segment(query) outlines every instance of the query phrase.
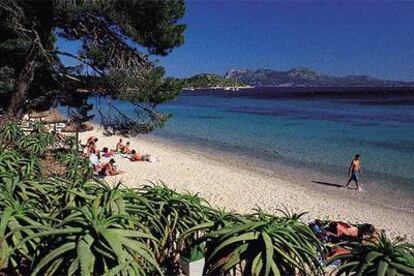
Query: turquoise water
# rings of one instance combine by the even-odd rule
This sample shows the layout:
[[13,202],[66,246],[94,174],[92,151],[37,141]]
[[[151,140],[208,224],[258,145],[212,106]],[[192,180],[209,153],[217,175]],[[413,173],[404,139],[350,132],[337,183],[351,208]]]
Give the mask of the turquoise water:
[[[379,186],[407,191],[414,194],[414,92],[393,96],[388,94],[362,95],[313,96],[306,93],[293,96],[282,96],[268,89],[264,91],[245,91],[232,93],[220,91],[185,92],[174,101],[161,107],[161,110],[174,114],[164,128],[155,131],[152,135],[201,147],[238,154],[256,160],[263,160],[270,164],[280,164],[297,168],[306,168],[317,174],[317,181],[324,181],[325,175],[342,182],[346,181],[347,168],[355,153],[362,154],[363,182],[368,186],[374,187]],[[119,104],[126,112],[129,107],[125,104]]]

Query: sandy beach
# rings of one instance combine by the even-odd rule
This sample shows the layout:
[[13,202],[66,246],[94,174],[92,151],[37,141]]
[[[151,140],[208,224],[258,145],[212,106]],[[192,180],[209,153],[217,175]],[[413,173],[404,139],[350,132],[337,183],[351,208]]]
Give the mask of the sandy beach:
[[[153,139],[149,136],[122,138],[131,142],[131,147],[141,153],[151,153],[152,162],[133,162],[119,156],[115,157],[118,167],[127,173],[105,179],[111,183],[116,183],[121,180],[124,185],[131,187],[136,187],[152,182],[156,183],[161,181],[171,188],[175,188],[179,191],[188,191],[199,194],[214,206],[221,207],[240,212],[247,213],[258,207],[273,213],[278,208],[286,208],[294,212],[302,212],[307,211],[306,220],[311,220],[315,218],[341,220],[357,223],[365,222],[374,224],[378,228],[385,229],[391,237],[406,235],[409,241],[414,241],[414,213],[376,204],[374,200],[369,201],[366,194],[351,190],[344,190],[333,187],[317,187],[308,183],[297,183],[281,177],[277,177],[277,173],[271,175],[228,161],[229,156],[218,156],[214,158],[209,154],[170,142]],[[99,140],[97,144],[99,148],[107,147],[114,148],[120,136],[104,136],[101,129],[96,126],[94,131],[82,133],[80,137],[84,142],[91,135],[97,136]]]

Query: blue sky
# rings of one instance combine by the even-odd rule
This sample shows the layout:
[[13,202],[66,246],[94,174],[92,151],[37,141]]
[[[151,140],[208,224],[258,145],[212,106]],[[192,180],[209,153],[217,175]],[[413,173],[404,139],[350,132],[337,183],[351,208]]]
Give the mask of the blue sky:
[[[210,72],[222,74],[232,67],[256,69],[266,67],[278,70],[285,70],[295,67],[308,67],[324,73],[335,75],[364,74],[386,79],[407,80],[414,80],[414,2],[375,2],[371,1],[359,2],[353,1],[347,2],[327,1],[321,2],[307,1],[303,2],[291,1],[287,2],[271,1],[187,1],[187,12],[182,21],[188,25],[185,35],[186,43],[166,57],[157,57],[161,65],[166,67],[169,76],[184,77],[203,72]],[[60,47],[71,47],[64,42],[59,42]]]

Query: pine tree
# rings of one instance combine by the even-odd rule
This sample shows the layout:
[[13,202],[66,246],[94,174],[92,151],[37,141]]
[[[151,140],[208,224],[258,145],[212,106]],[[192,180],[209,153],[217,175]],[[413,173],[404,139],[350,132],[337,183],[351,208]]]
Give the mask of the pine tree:
[[[130,0],[126,1],[106,0],[57,0],[53,1],[1,0],[0,6],[0,100],[8,117],[19,118],[27,109],[39,107],[44,108],[82,96],[77,92],[81,87],[116,99],[127,100],[134,104],[137,116],[133,118],[119,112],[117,119],[107,117],[106,126],[115,130],[126,128],[148,132],[167,118],[154,111],[156,106],[177,96],[181,88],[180,83],[171,78],[164,78],[165,70],[150,59],[152,55],[168,55],[174,48],[183,44],[185,25],[179,23],[185,12],[184,0]],[[64,52],[57,48],[56,43],[59,38],[79,42],[81,48],[76,52]],[[60,61],[63,56],[76,60],[76,66],[67,66]]]

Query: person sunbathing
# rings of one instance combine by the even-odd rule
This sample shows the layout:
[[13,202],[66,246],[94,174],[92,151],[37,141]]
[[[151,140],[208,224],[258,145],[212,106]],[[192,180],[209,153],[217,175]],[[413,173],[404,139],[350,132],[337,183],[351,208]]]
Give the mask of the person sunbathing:
[[103,151],[102,156],[103,157],[108,158],[112,157],[113,153],[113,151],[108,151],[110,150],[106,147],[104,147],[102,153]]
[[330,261],[336,257],[340,255],[346,255],[352,252],[350,251],[352,250],[339,246],[335,246],[332,248],[330,248],[328,253],[326,257],[327,260]]
[[93,153],[97,155],[99,159],[100,157],[101,159],[100,153],[97,149],[97,147],[95,143],[96,142],[91,141],[91,143],[90,141],[86,148],[86,156],[88,156]]
[[94,152],[90,154],[89,159],[91,163],[92,169],[93,167],[94,172],[98,174],[99,173],[101,169],[101,165],[100,165],[98,156]]
[[327,236],[326,230],[324,226],[324,224],[321,220],[317,219],[315,219],[314,222],[310,223],[309,226],[315,234],[316,235],[318,239],[322,240],[326,240]]
[[102,168],[99,173],[99,175],[104,176],[114,176],[123,173],[123,171],[117,169],[114,164],[117,162],[113,159],[111,159],[108,163],[104,164]]
[[326,230],[328,236],[333,237],[339,238],[344,237],[351,237],[355,238],[358,237],[358,228],[349,224],[345,222],[339,221],[331,221],[328,226]]
[[93,144],[93,142],[91,142],[87,144],[83,147],[82,154],[80,154],[84,157],[89,157],[92,151],[94,151],[95,147]]
[[90,136],[87,140],[87,144],[86,142],[87,146],[90,142],[92,142],[96,143],[98,140],[98,138],[94,136]]
[[122,152],[122,151],[125,146],[123,143],[123,139],[121,138],[120,138],[118,143],[116,144],[116,148],[112,151],[117,152]]
[[127,142],[126,144],[121,151],[122,154],[131,154],[132,151],[130,147],[130,142]]
[[134,162],[137,161],[146,161],[151,162],[150,160],[150,156],[151,155],[147,154],[142,155],[138,153],[134,150],[132,150],[131,153],[130,161]]
[[369,237],[373,236],[376,231],[374,226],[370,224],[364,224],[360,225],[357,227],[341,221],[331,221],[328,226],[326,230],[328,236],[335,238],[354,238],[365,239]]

